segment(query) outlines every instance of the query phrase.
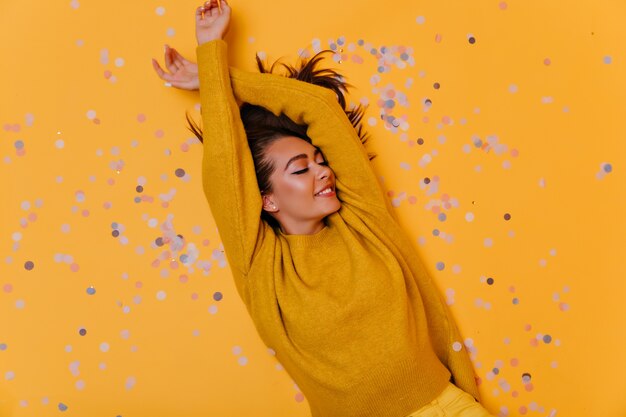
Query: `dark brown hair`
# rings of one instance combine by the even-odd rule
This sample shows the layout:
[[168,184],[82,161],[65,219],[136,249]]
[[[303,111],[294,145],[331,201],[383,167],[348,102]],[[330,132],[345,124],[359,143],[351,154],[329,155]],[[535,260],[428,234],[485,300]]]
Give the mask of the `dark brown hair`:
[[[312,144],[311,140],[307,135],[307,126],[298,124],[293,121],[284,114],[277,116],[263,107],[244,102],[240,108],[240,116],[242,120],[253,159],[258,186],[262,195],[273,191],[270,177],[274,170],[274,166],[271,160],[265,157],[265,151],[275,140],[287,136],[293,136],[298,137]],[[366,109],[361,104],[351,109],[346,109],[346,102],[344,93],[353,86],[345,81],[343,77],[335,70],[327,68],[315,68],[325,53],[335,53],[328,49],[317,53],[310,59],[300,58],[299,69],[276,60],[268,70],[257,54],[255,58],[260,73],[273,73],[277,64],[283,65],[287,72],[284,76],[330,89],[336,93],[339,104],[354,127],[362,143],[365,144],[369,138],[369,134],[364,130],[361,121]],[[186,118],[190,129],[201,142],[203,142],[202,130],[186,112]],[[270,225],[275,228],[279,227],[277,220],[263,210],[261,216]],[[372,153],[368,153],[370,161],[376,156]]]

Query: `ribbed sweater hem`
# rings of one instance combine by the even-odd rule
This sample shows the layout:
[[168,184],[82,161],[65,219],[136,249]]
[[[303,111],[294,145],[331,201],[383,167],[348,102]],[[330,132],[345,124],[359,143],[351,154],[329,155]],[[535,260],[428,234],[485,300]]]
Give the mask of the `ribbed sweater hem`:
[[[447,385],[450,379],[450,372],[437,359],[423,358],[423,354],[419,359],[411,359],[399,362],[389,366],[382,366],[377,369],[373,369],[352,387],[346,387],[344,392],[333,391],[320,387],[314,389],[315,397],[307,396],[313,417],[405,417],[429,403],[440,394]],[[425,363],[431,366],[425,367]]]

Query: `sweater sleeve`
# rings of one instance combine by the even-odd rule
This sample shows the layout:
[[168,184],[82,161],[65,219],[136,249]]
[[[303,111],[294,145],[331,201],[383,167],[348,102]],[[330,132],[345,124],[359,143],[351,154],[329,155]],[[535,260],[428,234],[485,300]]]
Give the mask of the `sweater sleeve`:
[[[476,382],[475,375],[472,363],[459,330],[448,306],[444,303],[442,298],[440,297],[449,327],[448,333],[449,337],[448,342],[446,347],[447,351],[447,363],[445,364],[451,372],[454,384],[466,392],[472,395],[477,401],[481,401],[479,390]],[[461,350],[457,351],[454,350],[454,343],[461,343]]]
[[296,123],[307,125],[307,133],[314,145],[319,147],[335,173],[337,196],[342,201],[370,212],[374,210],[389,212],[391,207],[370,163],[368,155],[356,131],[338,101],[335,93],[330,89],[280,75],[267,73],[256,73],[248,72],[230,67],[231,83],[236,97],[243,102],[261,106],[278,116],[283,113]]
[[460,331],[449,307],[434,282],[427,274],[421,261],[417,260],[423,273],[418,284],[423,295],[427,312],[429,323],[432,327],[431,335],[435,350],[444,364],[452,374],[452,381],[455,385],[473,396],[476,400],[480,401],[480,394],[476,381],[474,368]]
[[219,38],[196,47],[199,75],[201,111],[203,127],[202,183],[204,191],[217,226],[231,269],[240,276],[244,276],[248,273],[255,251],[264,232],[261,218],[262,200],[257,182],[254,165],[239,110],[231,86],[227,54],[227,43]]

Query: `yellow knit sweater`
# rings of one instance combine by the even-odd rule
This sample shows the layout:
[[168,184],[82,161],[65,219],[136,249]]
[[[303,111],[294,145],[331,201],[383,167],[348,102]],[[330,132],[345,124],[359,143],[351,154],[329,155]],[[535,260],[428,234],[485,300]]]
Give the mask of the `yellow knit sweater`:
[[[214,40],[197,47],[203,128],[203,187],[219,231],[238,291],[263,341],[276,352],[276,356],[308,400],[313,417],[404,417],[434,399],[450,380],[477,399],[479,395],[470,358],[463,345],[463,340],[438,290],[397,221],[372,168],[363,145],[332,90],[279,75],[247,72],[228,66],[226,41]],[[263,106],[278,116],[282,111],[295,122],[308,125],[308,135],[322,150],[336,176],[336,193],[342,205],[339,211],[327,217],[325,227],[314,235],[286,235],[273,229],[260,218],[262,203],[237,101]]]

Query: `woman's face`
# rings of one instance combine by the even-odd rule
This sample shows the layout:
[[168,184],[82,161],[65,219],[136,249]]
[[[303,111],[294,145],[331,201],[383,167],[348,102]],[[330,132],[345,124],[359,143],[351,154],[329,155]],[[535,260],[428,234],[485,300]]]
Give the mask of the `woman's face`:
[[263,208],[277,219],[283,228],[288,231],[309,230],[314,226],[319,224],[325,217],[339,210],[341,204],[335,193],[335,178],[334,173],[325,160],[320,150],[305,140],[292,136],[286,136],[273,142],[267,150],[264,156],[273,162],[274,170],[270,178],[272,186],[272,192],[263,196]]

